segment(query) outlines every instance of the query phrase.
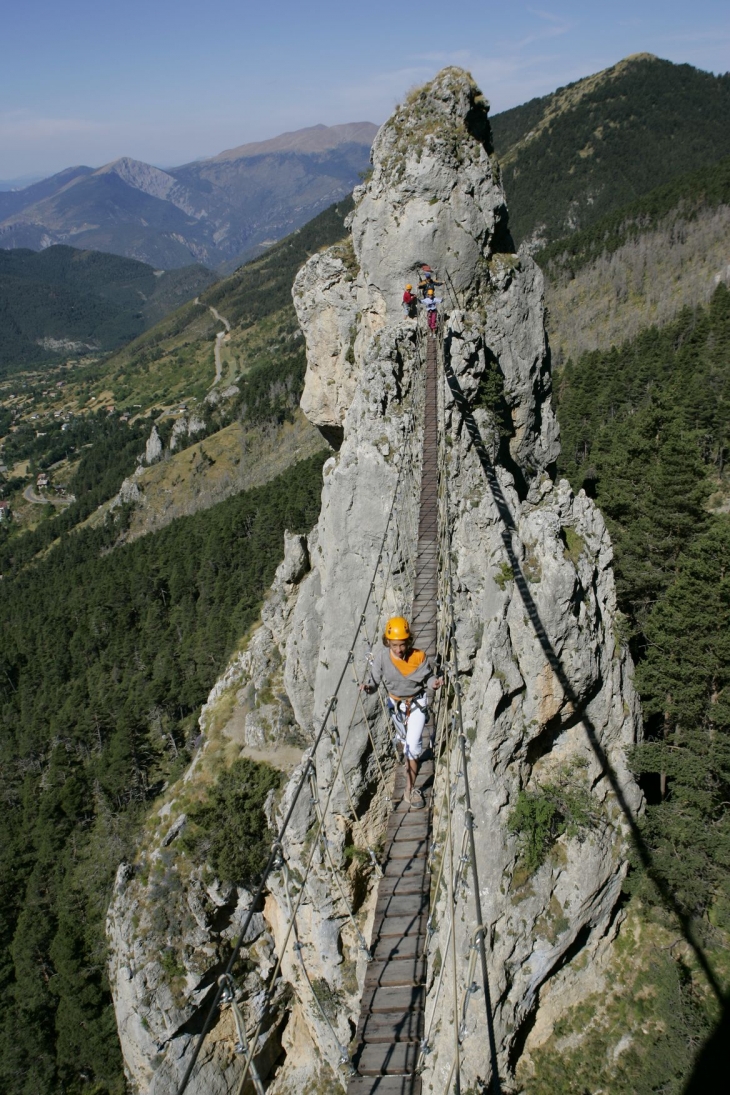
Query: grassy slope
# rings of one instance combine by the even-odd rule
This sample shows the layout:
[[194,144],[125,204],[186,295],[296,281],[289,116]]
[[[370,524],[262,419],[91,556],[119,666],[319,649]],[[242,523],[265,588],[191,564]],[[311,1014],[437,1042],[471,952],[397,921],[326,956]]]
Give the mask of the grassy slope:
[[542,98],[492,118],[494,145],[503,167],[503,179],[511,212],[510,222],[516,242],[537,237],[548,242],[590,224],[672,178],[730,153],[730,130],[726,124],[730,105],[730,76],[716,77],[687,65],[677,65],[642,54]]

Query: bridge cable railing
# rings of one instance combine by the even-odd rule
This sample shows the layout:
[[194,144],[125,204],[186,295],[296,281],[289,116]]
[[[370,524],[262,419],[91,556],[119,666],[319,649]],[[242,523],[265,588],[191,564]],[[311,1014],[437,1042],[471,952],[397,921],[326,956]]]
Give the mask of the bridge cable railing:
[[[355,668],[355,655],[359,642],[364,641],[369,649],[366,659],[372,654],[372,640],[376,640],[383,615],[394,603],[406,608],[412,597],[415,570],[411,556],[416,542],[417,517],[413,511],[417,504],[421,451],[423,391],[421,343],[416,339],[416,366],[413,377],[413,405],[404,415],[403,436],[395,484],[378,553],[359,617],[332,695],[327,701],[318,731],[308,752],[263,870],[255,893],[224,970],[220,976],[203,1024],[177,1092],[184,1095],[203,1045],[217,1017],[221,1004],[232,1004],[238,1033],[237,1050],[245,1054],[243,1085],[249,1073],[255,1088],[260,1082],[254,1064],[261,1022],[252,1038],[240,1032],[240,1011],[236,1002],[233,971],[250,928],[255,910],[259,908],[273,870],[284,870],[284,842],[302,792],[316,774],[316,755],[336,712],[339,694],[351,670],[357,688],[348,730],[352,729],[357,711],[365,712],[359,686],[361,682]],[[336,755],[324,808],[315,824],[317,828],[304,878],[292,910],[292,914],[270,984],[273,989],[279,975],[282,958],[296,924],[296,914],[304,896],[306,879],[311,869],[337,778],[341,774],[353,813],[357,816],[344,765],[345,742],[341,745],[333,740],[333,751]],[[364,719],[378,770],[378,779],[382,781],[386,776],[372,730],[372,717]],[[391,723],[381,696],[381,714]],[[368,615],[374,611],[373,627],[368,627]],[[372,862],[375,852],[369,849]]]
[[[334,861],[325,823],[325,816],[338,775],[342,779],[347,795],[352,821],[364,831],[362,820],[358,818],[344,763],[344,754],[359,710],[368,734],[382,786],[387,781],[362,698],[361,683],[353,655],[350,659],[355,686],[355,698],[344,741],[341,742],[337,723],[338,703],[334,706],[330,722],[330,737],[337,764],[330,777],[325,808],[321,809],[321,797],[325,789],[318,788],[315,769],[310,770],[311,802],[314,806],[317,820],[316,841],[322,848],[322,862],[326,862],[335,887],[338,892],[362,951],[370,958],[371,956],[340,878],[340,869]],[[293,908],[287,894],[292,930],[295,934],[295,947],[304,978],[308,984],[315,1004],[323,1020],[328,1027],[337,1047],[339,1066],[345,1066],[351,1076],[353,1071],[348,1052],[341,1043],[327,1013],[314,989],[312,979],[306,967],[304,948],[296,929],[296,917],[299,904]],[[388,593],[393,593],[396,583],[392,573],[393,561],[401,552],[401,545],[409,540],[403,538],[402,520],[404,509],[393,508],[393,516],[402,518],[395,521],[396,539],[386,568],[382,559],[376,570],[383,584],[382,594],[376,614],[376,621],[382,621],[385,614],[385,601]],[[253,1059],[255,1048],[276,988],[276,979],[288,940],[288,934],[259,1018],[258,1025],[252,1036],[238,1091],[243,1091],[249,1070],[254,1068]],[[420,469],[420,449],[413,446],[411,452],[414,489],[403,492],[405,503],[416,494],[417,473]],[[400,588],[400,595],[409,603],[412,592],[412,577],[408,580],[409,567],[405,567],[406,584]],[[365,838],[364,843],[377,877],[383,876],[374,851]],[[371,650],[366,617],[363,613],[362,636]],[[385,717],[389,726],[390,719],[385,710]],[[304,893],[303,885],[299,892]]]
[[[422,1071],[426,1056],[432,1051],[431,1040],[435,1021],[440,1012],[440,997],[444,987],[446,966],[450,961],[453,1002],[454,1055],[444,1092],[460,1091],[461,1045],[467,1033],[466,1021],[471,998],[478,989],[474,976],[478,962],[486,1014],[491,1075],[491,1091],[496,1095],[501,1091],[498,1069],[486,949],[486,933],[483,918],[469,775],[469,752],[464,725],[463,701],[456,627],[450,504],[448,482],[448,449],[445,416],[445,391],[441,368],[439,378],[439,623],[438,646],[445,683],[441,696],[435,748],[437,767],[433,785],[444,784],[435,810],[430,858],[432,873],[437,873],[432,888],[427,928],[429,941],[436,930],[434,924],[448,859],[446,904],[448,925],[446,942],[440,947],[442,962],[434,987],[428,995],[430,1014],[427,1019],[417,1067]],[[455,946],[455,916],[461,890],[465,887],[470,874],[474,895],[474,928],[471,935],[461,1000],[457,991],[457,956]],[[461,833],[454,834],[453,818],[458,815],[457,802],[460,798],[463,802]],[[440,323],[438,347],[439,365],[443,365],[443,327]],[[454,752],[456,763],[455,771],[451,756]]]

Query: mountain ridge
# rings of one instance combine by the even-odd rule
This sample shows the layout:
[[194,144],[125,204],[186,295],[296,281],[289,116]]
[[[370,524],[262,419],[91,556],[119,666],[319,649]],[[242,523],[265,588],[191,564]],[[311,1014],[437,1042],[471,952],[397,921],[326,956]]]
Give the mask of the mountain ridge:
[[282,134],[270,140],[242,145],[209,158],[165,170],[124,155],[96,169],[85,167],[71,168],[22,191],[0,194],[0,246],[8,249],[26,246],[37,251],[51,244],[72,243],[83,248],[112,252],[166,269],[197,263],[231,269],[310,220],[327,206],[349,194],[369,160],[370,146],[378,127],[366,121],[328,127],[321,125]]

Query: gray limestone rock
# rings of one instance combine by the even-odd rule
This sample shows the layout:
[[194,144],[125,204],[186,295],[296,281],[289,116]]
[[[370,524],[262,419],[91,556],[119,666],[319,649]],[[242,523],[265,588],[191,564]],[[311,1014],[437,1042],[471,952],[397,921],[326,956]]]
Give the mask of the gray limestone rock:
[[156,425],[153,425],[150,435],[146,444],[145,453],[145,463],[150,465],[159,460],[162,455],[163,449],[162,442],[159,436]]
[[[306,411],[315,422],[331,412],[321,376],[326,361],[327,390],[336,391],[345,329],[358,317],[350,337],[356,384],[349,365],[339,374],[349,393],[340,410],[343,432],[341,449],[326,478],[311,570],[293,612],[284,679],[301,725],[319,724],[356,626],[388,500],[397,468],[387,457],[402,450],[403,411],[417,366],[412,322],[403,318],[399,298],[423,261],[434,267],[446,301],[445,358],[461,401],[445,386],[446,426],[452,440],[449,475],[456,585],[459,654],[472,759],[473,796],[483,908],[494,950],[490,961],[500,1062],[504,1070],[519,1029],[536,1008],[539,992],[577,942],[589,954],[606,936],[626,868],[625,828],[618,799],[630,813],[639,810],[642,798],[626,767],[624,752],[640,731],[629,658],[614,637],[616,615],[610,544],[603,520],[587,497],[573,498],[567,483],[553,487],[549,472],[560,450],[544,328],[542,274],[529,256],[511,252],[504,199],[492,162],[485,102],[466,74],[449,69],[397,111],[375,139],[372,179],[357,192],[351,234],[358,271],[350,282],[324,252],[300,274],[294,295],[310,353]],[[524,891],[519,889],[517,840],[506,825],[519,793],[565,772],[582,782],[595,801],[596,830],[565,845],[565,854],[542,868]],[[436,1027],[424,1077],[425,1090],[443,1091],[453,1036],[445,1017]],[[359,723],[347,759],[353,793],[369,794],[366,728]],[[476,1083],[489,1071],[483,1035],[465,1038],[463,1084]],[[313,899],[308,942],[322,956],[336,910]],[[332,1037],[300,989],[300,1015],[317,1047],[332,1061]],[[298,863],[298,847],[311,819],[304,812],[293,828],[287,852]],[[460,952],[469,953],[468,889],[457,937]],[[277,1093],[292,1090],[286,1066],[274,1085]],[[447,995],[428,1003],[446,1017],[450,1007]],[[357,998],[344,993],[347,1015],[357,1018]],[[432,939],[432,956],[447,946],[440,930]],[[333,762],[325,748],[317,759],[320,774]],[[336,966],[326,972],[334,989],[341,985]],[[463,805],[455,804],[454,825],[463,827]],[[328,293],[327,326],[321,323],[322,301]],[[473,1006],[469,1023],[479,1025],[483,1018]],[[339,703],[353,702],[345,686]],[[340,320],[331,313],[340,299]]]
[[298,273],[293,286],[293,300],[300,323],[308,332],[306,348],[308,366],[301,403],[302,410],[330,442],[337,445],[341,442],[344,417],[354,394],[356,379],[354,349],[357,303],[352,291],[352,274],[336,247],[313,256]]

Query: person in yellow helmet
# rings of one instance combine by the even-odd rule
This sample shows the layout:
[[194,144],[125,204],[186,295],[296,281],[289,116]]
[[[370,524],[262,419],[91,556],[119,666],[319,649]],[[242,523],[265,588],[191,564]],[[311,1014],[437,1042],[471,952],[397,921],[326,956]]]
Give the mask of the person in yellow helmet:
[[419,281],[418,288],[421,292],[422,298],[425,299],[428,293],[429,289],[435,289],[443,284],[441,281],[437,281],[429,265],[422,265],[422,280]]
[[370,666],[369,679],[361,686],[365,692],[374,692],[382,681],[388,693],[390,711],[398,740],[403,748],[406,765],[407,786],[405,798],[412,808],[419,809],[424,807],[423,795],[415,786],[419,762],[423,750],[422,737],[428,714],[428,707],[434,691],[442,686],[442,679],[437,676],[430,658],[421,650],[414,647],[408,621],[402,617],[391,617],[384,630],[382,647],[375,651]]
[[412,292],[413,288],[413,284],[406,284],[402,300],[402,304],[404,313],[407,318],[416,318],[417,296]]

